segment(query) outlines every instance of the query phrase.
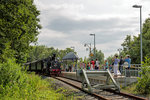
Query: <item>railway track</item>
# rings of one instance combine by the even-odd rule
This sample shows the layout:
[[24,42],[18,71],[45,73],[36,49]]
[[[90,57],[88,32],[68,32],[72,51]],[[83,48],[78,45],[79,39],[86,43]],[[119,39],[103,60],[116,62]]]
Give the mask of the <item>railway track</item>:
[[95,89],[94,88],[93,93],[90,93],[84,90],[83,91],[81,85],[82,83],[81,82],[74,80],[63,77],[52,77],[59,80],[72,86],[76,88],[89,94],[90,95],[91,95],[97,99],[98,100],[148,100],[148,99],[136,96],[133,95],[120,92],[121,93],[117,92],[113,91],[115,90],[101,90]]

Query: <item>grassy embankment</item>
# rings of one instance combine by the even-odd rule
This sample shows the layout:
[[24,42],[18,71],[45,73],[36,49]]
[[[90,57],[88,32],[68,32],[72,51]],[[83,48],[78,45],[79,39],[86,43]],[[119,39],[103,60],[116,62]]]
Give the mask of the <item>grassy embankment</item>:
[[64,94],[68,91],[62,88],[55,90],[52,88],[52,84],[50,84],[50,79],[49,81],[45,80],[42,80],[39,76],[34,74],[34,73],[27,74],[27,72],[22,70],[21,66],[15,63],[15,61],[10,59],[5,63],[1,63],[0,66],[0,99],[3,100],[63,100],[70,99],[70,100],[73,98],[73,94],[69,94],[69,96],[67,96]]
[[140,93],[136,90],[136,87],[137,83],[135,83],[129,86],[125,87],[124,86],[121,90],[121,92],[127,93],[139,96],[143,97],[150,98],[150,94],[146,94]]
[[132,84],[132,85],[125,88],[124,87],[122,91],[130,93],[137,95],[141,95],[149,98],[150,100],[150,58],[145,57],[145,61],[143,62],[142,63],[141,71],[140,72],[140,76],[142,77],[138,77],[138,82],[134,84]]

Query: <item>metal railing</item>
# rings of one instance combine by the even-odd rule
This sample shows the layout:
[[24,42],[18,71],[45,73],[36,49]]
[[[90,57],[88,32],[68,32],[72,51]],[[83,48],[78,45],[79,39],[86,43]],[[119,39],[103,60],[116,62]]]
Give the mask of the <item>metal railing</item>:
[[[140,73],[141,71],[141,64],[131,64],[130,67],[130,69],[125,68],[125,66],[121,66],[123,67],[121,75],[120,75],[116,78],[114,78],[118,85],[122,87],[126,86],[138,81],[137,77],[141,77]],[[107,76],[106,74],[104,79],[104,77],[101,77],[101,79],[98,78],[97,75],[101,76],[104,76],[104,72],[108,71],[104,69],[101,69],[97,70],[88,70],[83,73],[87,74],[85,75],[84,76],[82,71],[82,78],[83,76],[85,77],[80,80],[84,83],[82,84],[83,88],[89,88],[88,90],[91,91],[92,88],[96,86],[90,86],[92,85],[91,84],[95,83],[97,84],[97,86],[100,86],[99,84],[100,82],[100,84],[107,81],[106,78],[107,80],[106,76]],[[112,75],[113,77],[113,69],[111,69],[110,72]],[[106,87],[106,85],[102,85],[104,86],[101,85],[101,87],[101,88]],[[91,76],[89,78],[89,74]],[[98,80],[99,82],[95,82]],[[87,86],[88,87],[84,87],[86,86],[86,84]],[[97,73],[102,73],[100,74]],[[79,76],[81,77],[80,74]],[[90,85],[88,85],[87,84],[90,84]],[[88,73],[92,73],[90,74]],[[86,76],[87,75],[87,79]],[[118,69],[119,71],[119,68]],[[92,74],[92,77],[91,75]]]
[[130,77],[140,77],[141,68],[141,64],[131,64],[131,65],[130,69],[123,68],[122,73],[121,74],[125,76],[129,76],[127,75],[128,73]]

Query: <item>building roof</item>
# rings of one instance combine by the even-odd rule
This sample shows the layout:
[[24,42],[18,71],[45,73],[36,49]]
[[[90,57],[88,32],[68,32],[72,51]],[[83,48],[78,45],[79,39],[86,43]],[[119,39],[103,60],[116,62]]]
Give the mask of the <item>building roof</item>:
[[76,60],[80,58],[73,52],[68,52],[70,53],[66,54],[67,55],[63,57],[63,60]]

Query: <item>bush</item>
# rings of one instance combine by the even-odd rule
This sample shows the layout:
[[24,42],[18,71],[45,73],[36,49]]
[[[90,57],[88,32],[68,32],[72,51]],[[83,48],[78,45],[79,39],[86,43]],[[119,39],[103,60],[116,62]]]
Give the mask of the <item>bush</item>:
[[57,93],[51,88],[50,87],[50,83],[45,80],[43,80],[38,76],[33,73],[29,74],[28,74],[24,71],[21,70],[21,66],[15,63],[15,60],[10,60],[10,59],[5,63],[1,63],[0,66],[0,99],[3,100],[8,100],[12,99],[17,100],[55,100],[62,99],[64,100],[64,96],[63,94]]
[[138,78],[138,82],[136,86],[136,89],[139,93],[144,94],[150,94],[150,58],[146,58],[146,59],[142,66],[141,73],[140,72],[141,76],[142,77]]

